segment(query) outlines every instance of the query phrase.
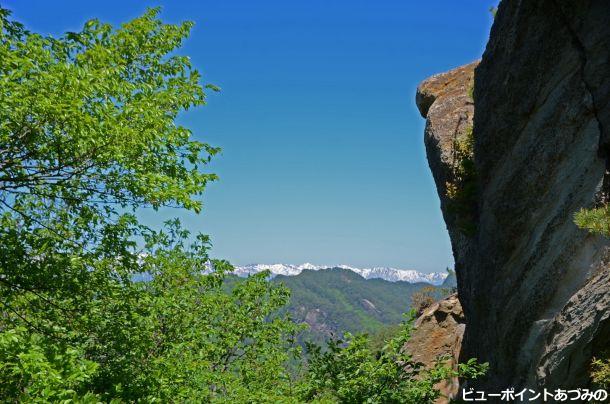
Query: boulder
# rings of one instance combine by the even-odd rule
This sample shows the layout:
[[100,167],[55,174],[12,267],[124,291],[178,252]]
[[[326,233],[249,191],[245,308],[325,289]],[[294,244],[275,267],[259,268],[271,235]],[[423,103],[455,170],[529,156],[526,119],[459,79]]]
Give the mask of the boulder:
[[[422,364],[427,368],[433,368],[440,357],[447,357],[446,363],[453,368],[457,366],[460,349],[465,326],[464,316],[460,302],[456,294],[441,300],[424,310],[423,314],[416,320],[410,339],[405,346],[405,350],[411,354],[414,361]],[[436,402],[445,404],[459,392],[459,384],[457,378],[437,385],[443,397]]]

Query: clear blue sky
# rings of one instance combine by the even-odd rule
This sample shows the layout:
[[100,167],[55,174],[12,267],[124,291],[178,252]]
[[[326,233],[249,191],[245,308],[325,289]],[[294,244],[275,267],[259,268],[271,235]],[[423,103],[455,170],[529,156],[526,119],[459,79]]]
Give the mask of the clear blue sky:
[[[423,147],[424,122],[415,108],[414,97],[417,84],[427,77],[479,58],[487,40],[492,18],[488,10],[497,0],[440,1],[376,0],[313,0],[303,1],[269,0],[48,1],[0,0],[1,5],[14,11],[14,17],[36,32],[55,34],[78,30],[87,19],[95,17],[116,24],[140,15],[147,6],[163,6],[162,19],[171,22],[192,20],[197,24],[183,50],[204,75],[205,81],[219,85],[223,92],[209,97],[209,104],[182,117],[200,139],[223,148],[223,154],[212,162],[211,169],[222,178],[210,187],[204,197],[205,209],[201,215],[180,215],[190,229],[211,235],[214,243],[213,255],[228,259],[237,264],[282,262],[286,263],[349,264],[357,266],[392,266],[430,272],[452,265],[450,245]],[[177,211],[148,212],[141,216],[151,224],[176,215]]]

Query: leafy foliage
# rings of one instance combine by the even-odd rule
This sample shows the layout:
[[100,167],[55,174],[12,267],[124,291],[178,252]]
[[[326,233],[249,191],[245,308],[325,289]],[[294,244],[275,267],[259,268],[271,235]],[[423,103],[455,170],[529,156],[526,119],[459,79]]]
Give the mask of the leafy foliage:
[[581,228],[589,231],[592,233],[601,235],[606,237],[610,237],[610,207],[607,205],[592,209],[582,209],[575,214],[574,219],[577,226]]
[[0,372],[3,382],[0,386],[0,397],[6,399],[10,397],[20,402],[56,402],[78,398],[84,402],[98,402],[96,395],[89,393],[83,393],[82,386],[88,382],[97,369],[96,363],[83,358],[83,352],[77,347],[72,347],[46,340],[42,335],[29,333],[27,329],[23,327],[13,328],[0,333]]
[[402,324],[402,330],[393,337],[376,353],[371,350],[368,338],[365,334],[358,335],[346,334],[345,340],[331,340],[328,344],[328,349],[323,351],[317,346],[309,345],[310,359],[304,384],[299,387],[301,398],[306,401],[315,400],[322,402],[361,403],[411,403],[418,404],[433,403],[441,395],[434,385],[439,382],[455,376],[467,376],[473,379],[486,373],[487,365],[478,365],[474,360],[462,365],[455,371],[443,365],[440,360],[433,369],[425,369],[413,362],[410,356],[403,351],[403,346],[409,338],[413,317]]
[[201,203],[193,199],[214,176],[197,170],[218,150],[207,145],[190,139],[191,131],[174,123],[178,112],[204,103],[205,95],[199,83],[200,76],[186,57],[171,54],[187,36],[192,24],[171,25],[163,24],[157,19],[158,9],[154,9],[114,31],[110,25],[94,20],[87,22],[81,32],[70,32],[60,39],[48,38],[29,33],[6,19],[7,11],[2,12],[2,54],[0,98],[3,105],[0,128],[0,142],[4,156],[0,166],[1,190],[14,195],[27,194],[92,208],[94,203],[148,204],[154,207],[173,204],[198,211]]
[[401,332],[403,328],[401,324],[390,324],[392,325],[387,325],[379,329],[373,333],[368,334],[369,336],[369,347],[374,355],[378,355],[386,344],[388,340],[392,339]]
[[[194,398],[222,400],[253,394],[276,396],[289,381],[284,365],[292,350],[286,346],[297,326],[284,315],[267,322],[268,315],[288,302],[287,289],[269,284],[260,276],[251,278],[228,295],[222,288],[223,275],[231,268],[225,263],[215,263],[216,272],[205,275],[200,272],[208,262],[209,240],[200,234],[189,247],[190,235],[174,221],[158,232],[137,222],[134,211],[143,207],[177,206],[198,212],[202,205],[197,197],[215,176],[201,171],[218,149],[191,139],[191,131],[174,123],[178,112],[204,103],[205,95],[198,72],[191,68],[188,58],[174,54],[193,24],[169,25],[159,22],[157,8],[115,30],[95,19],[86,23],[82,31],[56,39],[33,34],[9,19],[9,11],[0,10],[0,97],[3,104],[0,125],[0,301],[4,308],[0,323],[0,373],[3,401],[118,399],[126,401],[164,401]],[[150,282],[135,282],[136,275],[146,273]]]
[[[188,235],[173,222],[167,231],[147,235],[147,249],[139,268],[152,276],[150,282],[114,283],[96,291],[105,295],[87,302],[75,324],[66,323],[60,317],[54,327],[56,332],[50,336],[29,330],[25,338],[21,327],[2,333],[2,379],[13,388],[5,397],[21,397],[21,390],[34,397],[72,397],[82,392],[82,399],[94,394],[104,400],[119,399],[126,401],[154,401],[187,400],[198,396],[204,401],[243,400],[257,395],[268,398],[283,394],[290,388],[290,379],[285,365],[299,349],[291,341],[299,327],[285,316],[275,316],[272,322],[266,319],[288,302],[288,291],[280,286],[268,283],[263,273],[239,284],[229,295],[221,288],[227,265],[217,261],[215,273],[202,275],[200,269],[207,259],[204,244],[195,244],[188,249],[183,243]],[[23,312],[28,325],[49,320],[49,313]]]
[[600,388],[605,389],[610,388],[610,351],[607,350],[601,354],[599,358],[594,358],[591,365],[591,378],[593,383]]

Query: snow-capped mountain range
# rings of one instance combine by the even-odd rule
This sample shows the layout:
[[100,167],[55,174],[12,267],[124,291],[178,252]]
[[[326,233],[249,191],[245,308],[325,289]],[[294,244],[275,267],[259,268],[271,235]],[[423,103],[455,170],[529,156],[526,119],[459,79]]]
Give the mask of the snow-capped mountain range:
[[265,270],[269,270],[273,276],[279,275],[294,276],[299,274],[304,270],[314,270],[314,271],[332,268],[340,268],[350,270],[358,274],[366,279],[380,278],[390,282],[403,281],[414,283],[420,282],[429,283],[433,285],[441,285],[447,276],[447,273],[423,273],[413,270],[406,270],[387,267],[357,268],[346,265],[317,265],[306,263],[301,265],[279,264],[252,264],[244,266],[236,266],[234,272],[237,276],[245,277]]

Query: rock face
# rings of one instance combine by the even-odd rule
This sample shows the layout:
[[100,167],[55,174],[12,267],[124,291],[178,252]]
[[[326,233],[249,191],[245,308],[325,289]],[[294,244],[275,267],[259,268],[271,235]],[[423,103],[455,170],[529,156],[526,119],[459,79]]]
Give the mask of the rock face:
[[456,214],[449,209],[450,201],[447,195],[447,185],[451,180],[456,161],[454,146],[458,138],[473,125],[474,107],[472,92],[474,81],[474,70],[479,62],[474,62],[442,74],[436,75],[424,81],[417,89],[416,102],[422,116],[426,118],[426,124],[424,140],[429,163],[437,188],[441,203],[442,212],[449,231],[454,253],[462,255],[467,251],[471,241],[458,229]]
[[[410,339],[404,348],[412,355],[414,361],[421,363],[430,368],[435,365],[437,358],[444,356],[448,357],[450,366],[457,365],[465,324],[462,308],[456,294],[435,303],[424,311],[422,315],[417,319]],[[439,400],[438,403],[447,403],[449,397],[453,398],[459,391],[458,379],[442,383],[438,386],[444,398]]]
[[608,200],[610,157],[610,4],[605,0],[504,0],[499,7],[486,51],[475,71],[474,104],[474,153],[477,191],[473,201],[475,232],[465,235],[455,224],[455,215],[447,208],[446,183],[453,164],[455,137],[461,126],[470,124],[473,112],[467,89],[474,64],[429,79],[419,87],[417,99],[421,114],[427,118],[425,139],[429,163],[441,198],[441,206],[450,234],[456,262],[459,295],[468,324],[464,335],[462,358],[476,357],[490,363],[489,375],[476,386],[491,389],[530,387],[565,388],[587,386],[587,366],[593,353],[600,348],[610,346],[610,241],[578,229],[573,222],[573,214],[580,209]]

